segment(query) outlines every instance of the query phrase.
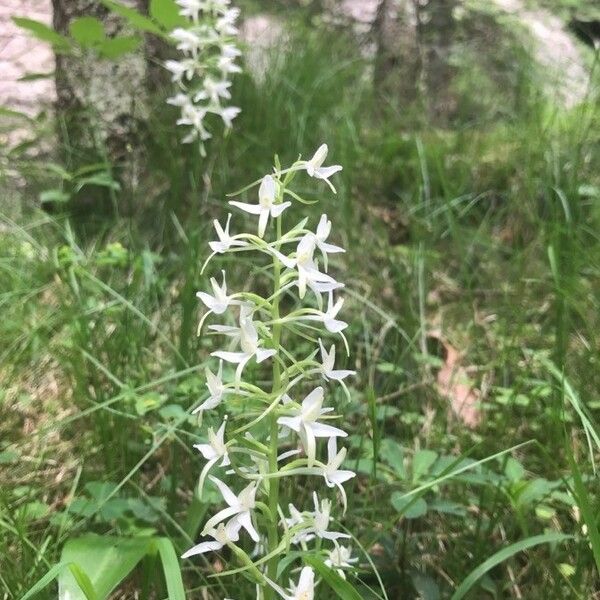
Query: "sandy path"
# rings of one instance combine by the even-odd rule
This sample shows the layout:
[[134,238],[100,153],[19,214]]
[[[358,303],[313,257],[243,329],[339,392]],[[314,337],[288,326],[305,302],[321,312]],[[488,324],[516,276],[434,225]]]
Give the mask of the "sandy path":
[[23,16],[50,24],[51,20],[51,0],[0,0],[0,106],[25,112],[33,116],[42,109],[50,105],[55,97],[54,82],[52,77],[33,81],[18,81],[26,73],[48,73],[53,71],[54,67],[53,53],[47,44],[37,41],[26,32],[15,25],[10,18],[14,16]]

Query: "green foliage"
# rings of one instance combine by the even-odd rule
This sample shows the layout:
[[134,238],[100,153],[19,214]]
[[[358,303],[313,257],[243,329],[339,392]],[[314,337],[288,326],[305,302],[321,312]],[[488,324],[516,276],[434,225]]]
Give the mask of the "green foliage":
[[[226,551],[209,564],[187,561],[182,572],[176,556],[198,539],[198,530],[214,510],[214,490],[207,489],[201,501],[193,492],[202,463],[189,445],[200,442],[196,417],[189,414],[204,394],[203,368],[210,346],[194,335],[199,313],[194,293],[205,285],[200,250],[212,236],[212,219],[222,212],[226,196],[269,166],[276,150],[286,162],[326,141],[335,160],[345,166],[337,195],[325,209],[349,251],[336,264],[348,282],[349,343],[356,352],[359,377],[350,387],[350,400],[339,398],[351,436],[347,467],[360,473],[350,491],[345,525],[358,536],[351,542],[361,570],[346,581],[363,598],[388,598],[501,598],[511,593],[513,576],[523,597],[588,598],[597,586],[600,542],[598,536],[598,422],[600,281],[598,111],[594,79],[589,100],[569,111],[544,101],[525,61],[509,73],[500,92],[489,70],[471,68],[478,53],[463,54],[458,85],[461,113],[452,125],[440,130],[405,105],[401,112],[375,95],[352,40],[313,29],[292,34],[269,55],[262,76],[241,75],[232,93],[243,111],[230,138],[212,140],[207,161],[178,145],[178,134],[158,96],[156,117],[138,139],[149,165],[133,186],[107,161],[78,170],[30,156],[31,143],[1,152],[0,177],[8,183],[8,170],[27,182],[25,198],[60,207],[55,217],[28,209],[19,222],[4,217],[0,226],[0,432],[0,590],[9,600],[57,597],[50,585],[58,577],[97,587],[94,573],[61,562],[61,553],[78,539],[120,540],[117,545],[155,542],[152,550],[125,576],[114,559],[113,588],[128,595],[131,585],[144,597],[166,597],[155,576],[160,555],[167,592],[177,599],[181,576],[193,595],[203,586],[209,598],[252,599],[255,589],[242,578],[208,578],[214,567],[230,568]],[[481,423],[471,430],[453,413],[438,378],[448,361],[448,347],[454,348],[477,395]],[[100,47],[99,26],[84,21],[66,38],[40,33],[66,52],[85,44],[93,51]],[[164,5],[156,3],[145,20],[116,8],[137,30],[163,32],[171,25]],[[89,217],[75,210],[104,190],[119,208]],[[324,569],[318,597],[343,597],[348,588]],[[239,259],[227,269],[242,287],[261,267]],[[28,127],[40,127],[39,121],[3,112],[2,116]],[[312,500],[304,485],[290,491],[304,507]],[[101,44],[136,44],[119,37]],[[509,55],[527,61],[517,48],[508,48]]]
[[70,43],[67,37],[61,35],[53,29],[45,24],[28,18],[20,17],[12,17],[16,25],[28,31],[38,39],[51,44],[56,52],[67,52],[70,48]]
[[186,19],[180,16],[178,10],[179,8],[174,0],[150,0],[149,12],[150,16],[166,31],[170,31],[178,27],[185,27],[187,23]]
[[58,579],[58,600],[106,600],[114,589],[127,577],[145,557],[158,555],[162,563],[167,589],[167,600],[185,600],[185,594],[178,563],[172,544],[168,539],[147,537],[127,538],[93,535],[88,535],[84,537],[68,540],[64,547],[61,555],[61,562],[54,566],[23,596],[22,600],[26,600],[36,595],[54,580]]

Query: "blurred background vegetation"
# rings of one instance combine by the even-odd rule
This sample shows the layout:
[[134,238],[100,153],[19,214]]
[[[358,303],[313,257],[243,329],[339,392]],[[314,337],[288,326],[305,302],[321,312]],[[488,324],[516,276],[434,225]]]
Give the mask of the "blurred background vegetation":
[[[284,165],[328,142],[333,162],[344,165],[336,197],[305,190],[320,203],[308,209],[314,221],[326,211],[347,254],[335,265],[348,285],[345,311],[356,378],[349,402],[338,396],[352,433],[348,465],[361,473],[351,487],[347,525],[362,544],[360,581],[353,581],[364,598],[383,597],[367,556],[372,560],[390,599],[448,599],[474,568],[504,549],[505,553],[473,583],[468,598],[600,598],[600,498],[595,467],[600,447],[595,421],[600,409],[600,210],[599,9],[593,0],[266,1],[240,0],[246,70],[235,79],[233,97],[242,112],[229,136],[214,136],[203,159],[193,147],[180,145],[175,110],[164,103],[173,90],[159,63],[173,51],[163,39],[169,18],[152,11],[147,22],[107,7],[112,3],[53,0],[53,32],[20,22],[57,52],[55,107],[29,115],[9,106],[0,109],[0,306],[0,597],[18,599],[57,562],[67,540],[88,532],[133,537],[164,535],[181,551],[189,546],[211,504],[192,497],[201,463],[190,448],[198,439],[198,423],[188,412],[203,392],[202,373],[211,342],[195,335],[200,311],[194,293],[207,284],[199,273],[212,232],[212,218],[224,216],[225,196],[267,172],[276,152]],[[208,576],[227,567],[225,556],[199,566],[182,565],[190,598],[253,597],[253,588]],[[161,582],[145,587],[157,564],[149,557],[122,584],[114,598],[164,598]],[[232,288],[249,285],[261,266],[237,261],[229,270]],[[104,23],[105,38],[91,38],[72,22],[90,15]],[[570,538],[523,549],[535,536],[557,533]],[[147,16],[150,6],[141,0],[127,4]],[[26,1],[15,17],[29,18]],[[50,586],[39,597],[56,597]]]

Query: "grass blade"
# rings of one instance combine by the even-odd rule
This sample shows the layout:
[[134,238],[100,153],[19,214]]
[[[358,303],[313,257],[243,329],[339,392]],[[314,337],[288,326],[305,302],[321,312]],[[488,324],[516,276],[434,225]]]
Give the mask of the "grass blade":
[[168,538],[158,538],[155,542],[163,567],[169,600],[185,600],[185,593],[178,558],[172,543]]
[[481,564],[468,575],[452,595],[451,600],[461,600],[483,575],[496,566],[507,560],[516,554],[525,550],[541,544],[559,542],[573,538],[573,536],[559,533],[550,533],[530,537],[515,543],[497,552]]
[[62,571],[71,565],[68,563],[62,562],[55,565],[37,582],[33,585],[21,599],[22,600],[28,600],[40,592],[55,579],[59,576]]

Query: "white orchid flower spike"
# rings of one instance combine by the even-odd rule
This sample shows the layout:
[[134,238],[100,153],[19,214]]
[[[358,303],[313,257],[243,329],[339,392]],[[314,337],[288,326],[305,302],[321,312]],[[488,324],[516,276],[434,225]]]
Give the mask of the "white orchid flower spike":
[[212,537],[214,541],[208,541],[202,542],[193,547],[182,555],[182,559],[212,551],[218,551],[228,544],[239,541],[239,532],[241,525],[236,519],[232,519],[228,524],[221,523],[215,528],[206,531],[206,534]]
[[232,205],[248,213],[259,216],[258,235],[262,238],[265,232],[269,217],[275,218],[280,216],[286,208],[290,206],[292,202],[287,202],[275,203],[277,196],[277,184],[271,175],[266,175],[262,180],[258,191],[259,200],[258,204],[251,204],[234,201],[228,202]]
[[221,493],[228,507],[220,511],[207,522],[203,531],[204,535],[214,527],[214,526],[231,517],[235,517],[236,521],[247,531],[253,541],[258,542],[260,538],[252,522],[252,511],[255,507],[255,498],[258,486],[257,482],[252,482],[247,486],[236,496],[234,492],[224,483],[215,477],[210,476],[211,481],[213,481]]
[[324,390],[320,385],[308,395],[304,399],[300,408],[293,409],[293,415],[280,417],[277,419],[278,424],[282,425],[298,433],[308,459],[309,468],[314,464],[316,452],[316,438],[342,437],[346,437],[347,433],[342,430],[332,426],[318,422],[317,419],[324,414],[331,412],[333,408],[322,408],[322,404],[324,399]]
[[297,586],[293,581],[290,581],[290,587],[288,592],[275,583],[268,579],[267,580],[268,582],[283,600],[314,600],[315,596],[315,578],[313,568],[307,566],[302,569]]
[[311,159],[300,164],[304,168],[309,176],[315,178],[324,180],[329,186],[334,193],[336,193],[336,189],[329,180],[330,177],[344,168],[339,165],[335,165],[327,167],[322,166],[328,154],[328,148],[327,144],[322,144],[317,150]]

